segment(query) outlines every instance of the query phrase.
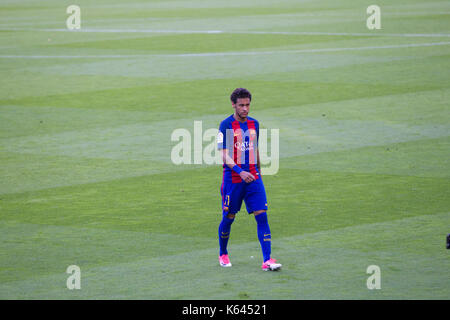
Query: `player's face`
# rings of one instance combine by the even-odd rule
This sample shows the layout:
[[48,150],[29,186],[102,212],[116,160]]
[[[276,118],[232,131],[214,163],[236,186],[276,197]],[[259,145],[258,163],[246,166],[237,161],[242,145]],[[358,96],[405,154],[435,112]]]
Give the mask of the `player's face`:
[[250,106],[250,99],[248,98],[238,98],[235,104],[232,104],[234,109],[235,109],[237,115],[242,119],[246,119],[248,115]]

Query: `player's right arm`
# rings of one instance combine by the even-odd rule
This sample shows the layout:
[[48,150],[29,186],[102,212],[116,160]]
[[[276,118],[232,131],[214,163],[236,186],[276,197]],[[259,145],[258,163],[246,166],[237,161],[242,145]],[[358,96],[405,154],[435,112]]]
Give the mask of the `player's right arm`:
[[[237,166],[233,159],[229,156],[228,149],[222,149],[222,159],[225,165],[226,164],[231,170],[235,170],[236,165]],[[242,170],[239,174],[242,180],[243,180],[247,183],[249,183],[255,180],[256,178],[249,172]]]

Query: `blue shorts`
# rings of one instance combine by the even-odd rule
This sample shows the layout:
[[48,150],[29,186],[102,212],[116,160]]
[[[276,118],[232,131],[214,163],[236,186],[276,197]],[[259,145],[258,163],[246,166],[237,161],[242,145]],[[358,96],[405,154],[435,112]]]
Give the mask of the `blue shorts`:
[[241,210],[242,202],[244,200],[247,211],[249,214],[255,211],[264,210],[268,209],[266,194],[262,179],[258,179],[248,183],[244,182],[235,183],[224,181],[221,186],[222,206],[223,213],[227,213],[234,214]]

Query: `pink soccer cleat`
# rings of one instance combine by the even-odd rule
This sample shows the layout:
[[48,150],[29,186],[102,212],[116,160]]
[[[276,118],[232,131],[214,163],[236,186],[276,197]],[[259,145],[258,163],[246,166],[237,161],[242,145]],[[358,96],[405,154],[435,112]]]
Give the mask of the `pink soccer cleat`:
[[220,266],[225,267],[230,267],[233,265],[230,262],[228,255],[229,254],[224,254],[221,256],[219,256],[219,262]]
[[281,269],[282,265],[280,263],[276,263],[276,260],[272,258],[262,264],[262,267],[261,267],[263,271],[276,271],[280,269]]

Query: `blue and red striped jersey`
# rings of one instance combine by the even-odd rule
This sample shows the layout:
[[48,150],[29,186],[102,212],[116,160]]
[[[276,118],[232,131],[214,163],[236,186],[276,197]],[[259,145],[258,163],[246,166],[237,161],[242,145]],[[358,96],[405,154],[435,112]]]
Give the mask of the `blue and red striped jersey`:
[[[229,155],[240,168],[251,173],[258,179],[260,174],[257,167],[257,150],[259,135],[259,123],[255,118],[248,117],[246,122],[242,123],[236,120],[233,115],[232,115],[222,121],[220,125],[217,140],[219,150],[227,149]],[[233,183],[237,183],[242,182],[241,177],[224,163],[223,165],[224,171],[224,179],[231,179]]]

